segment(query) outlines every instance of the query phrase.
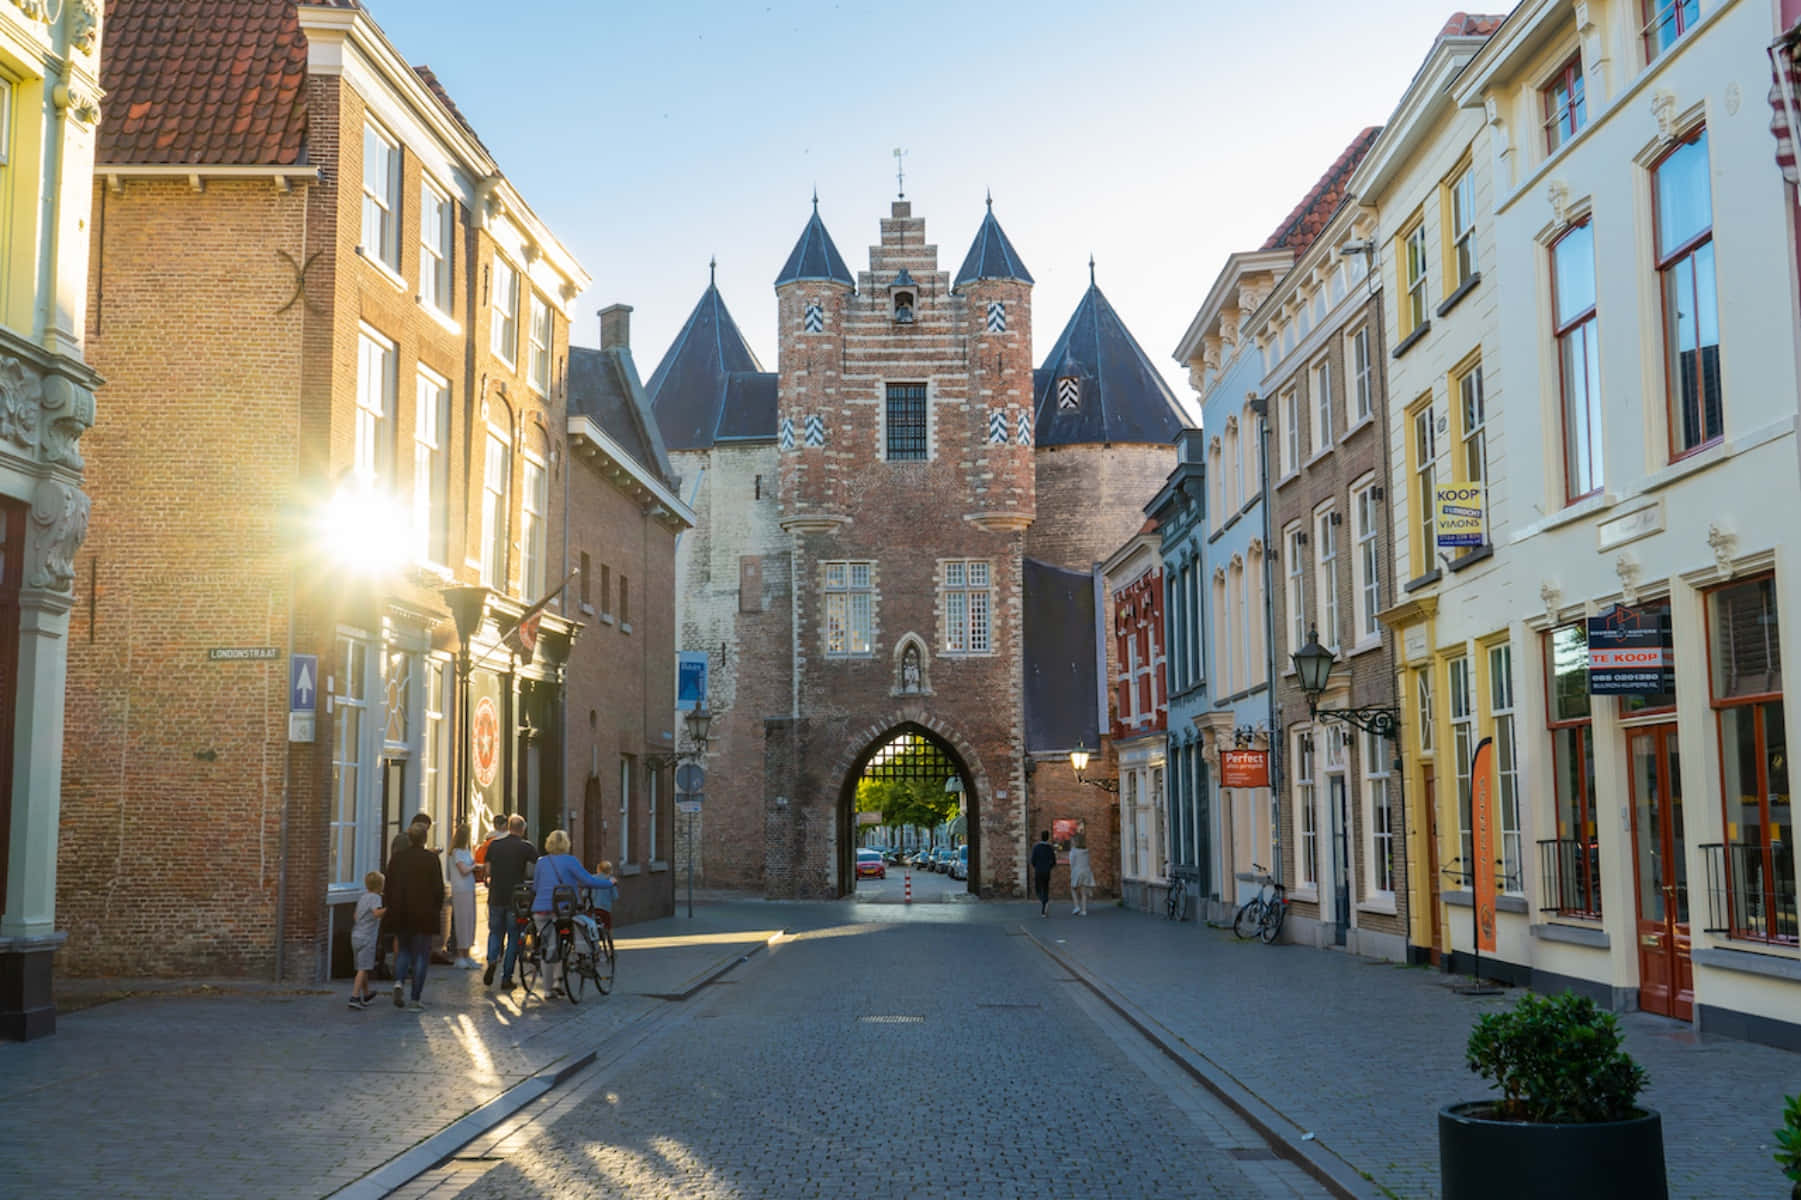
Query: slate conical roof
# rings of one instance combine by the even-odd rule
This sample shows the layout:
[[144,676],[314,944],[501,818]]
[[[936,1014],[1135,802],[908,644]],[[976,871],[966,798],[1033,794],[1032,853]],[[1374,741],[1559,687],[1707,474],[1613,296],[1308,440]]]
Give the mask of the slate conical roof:
[[711,282],[644,389],[667,450],[707,449],[719,440],[774,438],[776,431],[776,374],[764,371],[730,315],[715,284]]
[[984,279],[1012,280],[1032,285],[1034,280],[994,217],[990,199],[987,211],[953,285],[959,288],[966,283]]
[[[1175,396],[1100,290],[1093,282],[1034,377],[1035,438],[1038,446],[1116,443],[1169,444],[1189,422]],[[1078,380],[1074,407],[1063,406],[1058,379],[1070,375]]]
[[811,216],[794,248],[774,283],[776,287],[803,280],[821,280],[841,283],[854,287],[854,280],[819,216],[817,196],[815,197]]

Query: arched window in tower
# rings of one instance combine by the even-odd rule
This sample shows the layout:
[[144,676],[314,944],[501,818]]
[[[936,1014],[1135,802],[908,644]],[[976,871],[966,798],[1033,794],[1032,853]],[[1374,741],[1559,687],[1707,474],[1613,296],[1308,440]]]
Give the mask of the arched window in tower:
[[917,297],[917,285],[906,268],[902,267],[890,287],[893,321],[898,324],[913,324]]

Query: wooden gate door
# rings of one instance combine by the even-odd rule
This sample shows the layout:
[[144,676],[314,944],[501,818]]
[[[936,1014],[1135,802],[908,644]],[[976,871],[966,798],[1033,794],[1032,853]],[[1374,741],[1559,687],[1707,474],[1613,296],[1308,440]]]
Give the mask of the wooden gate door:
[[1642,1010],[1685,1020],[1692,1020],[1693,994],[1683,817],[1676,724],[1670,723],[1633,729],[1628,733],[1639,968],[1639,1005]]

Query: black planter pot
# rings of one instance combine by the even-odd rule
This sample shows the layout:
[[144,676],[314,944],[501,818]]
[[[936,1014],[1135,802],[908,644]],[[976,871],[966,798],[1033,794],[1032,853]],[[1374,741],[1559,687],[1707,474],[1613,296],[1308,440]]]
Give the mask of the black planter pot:
[[1442,1200],[1594,1200],[1668,1200],[1660,1115],[1647,1109],[1624,1121],[1583,1124],[1537,1124],[1489,1119],[1492,1101],[1448,1105],[1438,1112]]

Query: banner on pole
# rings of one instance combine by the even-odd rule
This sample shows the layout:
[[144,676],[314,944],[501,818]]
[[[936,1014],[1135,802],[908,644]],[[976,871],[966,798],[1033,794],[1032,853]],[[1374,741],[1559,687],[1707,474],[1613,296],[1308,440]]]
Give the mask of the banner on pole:
[[1496,894],[1497,888],[1493,801],[1494,746],[1492,738],[1484,738],[1477,746],[1471,765],[1471,818],[1473,863],[1471,867],[1477,930],[1478,950],[1492,953],[1496,951]]

